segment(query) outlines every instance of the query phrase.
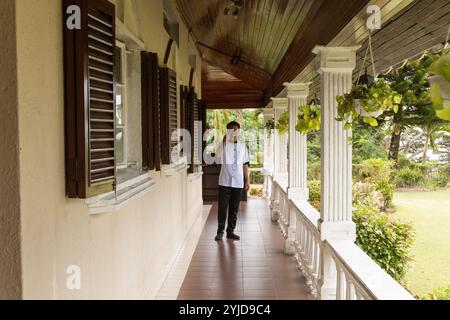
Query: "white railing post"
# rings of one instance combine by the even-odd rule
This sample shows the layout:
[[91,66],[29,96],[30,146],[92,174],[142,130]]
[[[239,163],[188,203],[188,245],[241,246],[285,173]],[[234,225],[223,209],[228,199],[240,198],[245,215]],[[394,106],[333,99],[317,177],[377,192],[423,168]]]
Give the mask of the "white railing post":
[[[307,185],[307,136],[299,133],[296,128],[298,113],[298,107],[307,104],[307,100],[309,93],[309,87],[311,83],[285,83],[287,90],[289,121],[288,143],[289,145],[288,170],[288,199],[303,199],[307,200],[309,196]],[[296,219],[296,214],[294,210],[290,210],[288,222],[288,226],[287,235],[285,243],[285,254],[295,254],[294,242],[296,229],[295,217]]]
[[[352,149],[349,139],[352,130],[344,130],[342,122],[336,121],[337,113],[337,108],[336,96],[349,92],[352,85],[352,73],[356,65],[356,52],[359,47],[329,47],[317,46],[313,51],[317,56],[317,67],[321,80],[321,179],[321,217],[318,225],[322,240],[337,239],[356,241],[356,229],[352,219]],[[322,258],[322,276],[323,282],[320,292],[321,299],[336,299],[336,290],[337,282],[336,267],[330,253],[325,249],[321,250]]]

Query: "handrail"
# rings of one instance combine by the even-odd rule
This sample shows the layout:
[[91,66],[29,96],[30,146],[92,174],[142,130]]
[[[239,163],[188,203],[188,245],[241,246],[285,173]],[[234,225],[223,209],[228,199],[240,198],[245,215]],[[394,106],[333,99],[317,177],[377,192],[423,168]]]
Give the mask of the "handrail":
[[349,240],[325,240],[324,246],[332,256],[335,262],[338,274],[337,299],[370,299],[393,300],[414,300],[413,296],[394,279],[388,274],[361,249],[356,244]]

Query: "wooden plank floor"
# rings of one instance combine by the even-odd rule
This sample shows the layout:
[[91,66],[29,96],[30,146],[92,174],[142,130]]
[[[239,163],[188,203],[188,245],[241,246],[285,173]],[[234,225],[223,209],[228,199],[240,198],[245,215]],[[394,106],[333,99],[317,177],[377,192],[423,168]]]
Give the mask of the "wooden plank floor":
[[241,202],[236,231],[241,237],[240,241],[225,240],[214,242],[217,226],[217,203],[213,206],[198,244],[178,296],[178,300],[203,300],[212,299],[216,300],[227,299],[284,300],[311,300],[304,278],[300,276],[293,256],[286,256],[283,252],[283,237],[277,225],[271,222],[267,200],[261,199],[250,199],[247,203]]

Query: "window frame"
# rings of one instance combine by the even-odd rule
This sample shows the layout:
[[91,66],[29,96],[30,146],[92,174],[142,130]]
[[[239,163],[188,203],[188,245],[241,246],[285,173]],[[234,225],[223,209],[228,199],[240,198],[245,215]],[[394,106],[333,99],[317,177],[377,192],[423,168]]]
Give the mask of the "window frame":
[[[118,125],[116,120],[115,128],[116,132],[115,135],[117,135],[118,129],[122,129],[123,135],[123,160],[122,164],[116,161],[116,170],[126,169],[128,166],[128,131],[127,127],[128,119],[128,103],[127,76],[128,69],[127,68],[128,60],[126,44],[120,40],[116,39],[115,46],[121,50],[121,60],[120,58],[121,65],[119,65],[119,61],[116,61],[116,70],[120,69],[121,74],[122,78],[122,83],[119,83],[116,79],[116,97],[117,95],[117,89],[119,86],[122,90],[122,115],[123,125]],[[117,109],[117,101],[115,96],[115,106]],[[116,153],[117,155],[118,146],[116,141]]]

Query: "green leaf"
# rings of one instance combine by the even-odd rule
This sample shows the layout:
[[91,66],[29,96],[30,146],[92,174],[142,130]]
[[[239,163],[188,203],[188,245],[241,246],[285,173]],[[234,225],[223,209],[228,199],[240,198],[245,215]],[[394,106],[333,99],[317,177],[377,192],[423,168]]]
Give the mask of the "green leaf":
[[364,116],[363,121],[366,123],[373,127],[374,127],[378,126],[378,122],[375,118],[371,117],[365,117]]
[[437,110],[442,110],[444,107],[443,99],[441,95],[441,88],[439,84],[440,83],[435,83],[431,86],[430,91],[430,97],[433,104],[434,109]]
[[441,110],[436,110],[436,115],[440,118],[444,120],[450,121],[450,107],[447,107]]

